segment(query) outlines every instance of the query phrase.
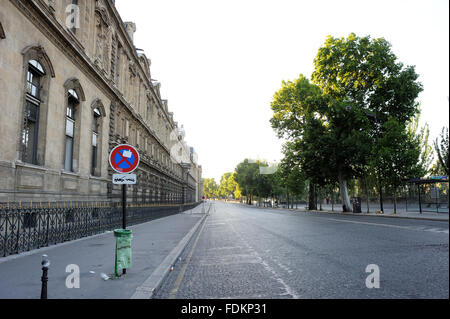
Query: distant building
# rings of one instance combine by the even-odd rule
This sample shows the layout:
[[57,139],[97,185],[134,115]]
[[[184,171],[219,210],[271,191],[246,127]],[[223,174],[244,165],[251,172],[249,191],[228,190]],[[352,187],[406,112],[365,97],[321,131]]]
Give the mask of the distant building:
[[150,62],[143,51],[135,49],[133,42],[136,25],[131,22],[123,22],[112,0],[42,0],[38,1],[20,0],[0,0],[0,202],[13,201],[50,201],[81,200],[85,201],[118,200],[121,188],[111,184],[112,171],[108,162],[108,154],[118,144],[127,143],[137,147],[141,155],[140,166],[137,171],[138,184],[129,188],[130,197],[135,201],[175,203],[199,201],[201,197],[198,191],[201,180],[201,170],[195,157],[177,157],[173,151],[181,144],[185,154],[190,152],[184,140],[184,131],[181,131],[168,108],[168,101],[161,98],[159,83],[151,79]]

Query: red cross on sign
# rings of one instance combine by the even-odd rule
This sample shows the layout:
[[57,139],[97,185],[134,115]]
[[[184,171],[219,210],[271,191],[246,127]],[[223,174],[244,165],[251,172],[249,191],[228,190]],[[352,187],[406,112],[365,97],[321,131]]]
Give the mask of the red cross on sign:
[[129,145],[124,144],[116,147],[111,151],[109,158],[110,165],[116,172],[124,174],[131,173],[138,167],[140,160],[139,154],[134,147]]

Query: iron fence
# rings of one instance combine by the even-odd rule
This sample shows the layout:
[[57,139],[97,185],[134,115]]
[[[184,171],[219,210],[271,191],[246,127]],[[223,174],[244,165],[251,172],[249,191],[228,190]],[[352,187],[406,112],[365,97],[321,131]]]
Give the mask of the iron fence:
[[[114,203],[76,203],[66,207],[62,204],[49,205],[45,208],[42,204],[38,207],[24,205],[0,204],[0,256],[4,257],[69,241],[102,233],[122,227],[122,206]],[[195,203],[180,205],[154,205],[142,203],[136,204],[127,204],[127,225],[134,225],[179,213],[196,207],[200,203]]]

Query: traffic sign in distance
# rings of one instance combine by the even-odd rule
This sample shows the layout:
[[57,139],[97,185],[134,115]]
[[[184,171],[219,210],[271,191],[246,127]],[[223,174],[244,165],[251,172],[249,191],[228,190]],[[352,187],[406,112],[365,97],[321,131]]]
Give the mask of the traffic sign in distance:
[[122,144],[114,148],[111,152],[109,158],[110,165],[115,171],[119,173],[124,174],[132,173],[138,167],[140,160],[139,154],[136,149],[132,146],[126,144]]

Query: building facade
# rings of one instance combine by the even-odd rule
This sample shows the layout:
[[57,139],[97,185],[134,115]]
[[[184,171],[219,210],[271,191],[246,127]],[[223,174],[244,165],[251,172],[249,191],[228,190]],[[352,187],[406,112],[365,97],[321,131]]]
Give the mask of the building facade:
[[201,170],[195,152],[185,142],[184,129],[178,125],[168,107],[168,101],[161,97],[160,84],[151,79],[150,61],[143,51],[136,50],[132,40],[137,26],[131,22],[123,22],[112,0],[0,0],[0,202],[35,201],[93,201],[120,200],[121,187],[112,185],[112,172],[108,162],[109,152],[119,144],[131,144],[140,151],[141,161],[137,171],[138,185],[129,186],[129,198],[136,202],[163,203],[182,203],[195,202],[201,200]]

